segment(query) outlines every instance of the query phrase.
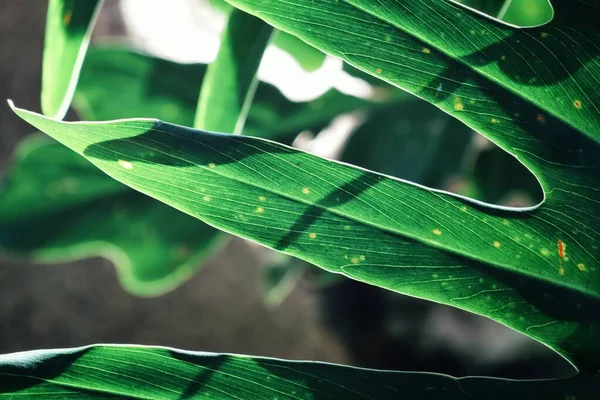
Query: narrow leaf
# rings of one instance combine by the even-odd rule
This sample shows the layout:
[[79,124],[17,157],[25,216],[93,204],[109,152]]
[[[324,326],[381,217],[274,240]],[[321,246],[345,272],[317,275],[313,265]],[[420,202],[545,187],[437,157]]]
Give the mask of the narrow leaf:
[[41,101],[44,114],[57,119],[62,119],[66,113],[71,102],[88,45],[92,30],[103,0],[88,0],[84,1],[68,0],[49,0],[46,26],[45,41],[43,57],[43,68]]
[[[547,255],[534,248],[553,238],[557,221],[539,217],[539,212],[512,211],[472,204],[466,200],[371,172],[320,158],[264,139],[204,132],[147,119],[125,120],[100,123],[65,123],[51,120],[29,111],[14,109],[21,117],[84,156],[115,179],[223,230],[298,257],[327,270],[400,292],[448,304],[490,317],[544,342],[585,369],[596,368],[600,352],[600,316],[596,311],[600,306],[597,264],[588,261],[583,268],[570,265],[594,254],[578,249],[576,242],[569,242],[571,262]],[[559,275],[554,259],[563,263],[564,273]]]
[[[142,296],[156,296],[173,289],[193,275],[210,256],[223,247],[225,235],[200,221],[185,215],[151,198],[134,191],[100,172],[82,158],[60,144],[39,136],[34,136],[20,143],[12,165],[0,187],[0,254],[41,262],[62,262],[94,256],[105,256],[115,264],[121,284],[130,293]],[[89,119],[109,119],[148,115],[191,126],[194,117],[198,88],[202,83],[206,64],[180,64],[144,55],[123,47],[105,46],[88,50],[73,104],[80,115]],[[376,104],[332,91],[310,103],[291,103],[273,86],[261,82],[245,130],[252,134],[267,134],[289,142],[303,129],[318,129],[341,112],[372,107]],[[272,123],[285,117],[287,121],[275,127]]]
[[[544,202],[530,209],[492,211],[484,205],[455,204],[443,195],[424,198],[414,195],[406,206],[409,210],[415,201],[427,204],[429,212],[423,215],[436,223],[447,222],[445,229],[429,227],[437,239],[429,240],[423,219],[404,218],[406,232],[420,224],[424,234],[413,237],[462,255],[551,283],[559,288],[577,291],[597,301],[600,288],[600,233],[598,229],[600,204],[597,200],[600,183],[600,117],[596,73],[600,38],[593,29],[600,7],[597,1],[555,1],[555,19],[548,24],[536,29],[519,30],[500,24],[451,2],[430,0],[405,2],[356,0],[342,2],[301,0],[293,4],[280,0],[228,0],[232,4],[261,17],[278,28],[294,34],[325,52],[338,56],[354,66],[427,100],[487,137],[530,169],[536,176],[544,192]],[[569,313],[524,328],[531,336],[540,338],[554,348],[563,347],[563,353],[584,368],[595,368],[600,362],[599,348],[589,337],[587,341],[556,346],[557,337],[549,338],[560,331],[586,335],[598,328],[570,330],[556,319],[570,319]],[[367,273],[365,268],[355,268],[355,277],[382,282],[384,269],[380,266]],[[458,296],[448,299],[451,303],[480,301],[496,290],[493,286],[471,297]],[[517,312],[491,308],[487,315],[503,313],[499,320],[515,320]],[[590,314],[586,321],[596,326],[599,317]],[[397,284],[409,285],[410,279],[397,277]],[[586,308],[578,301],[574,308]],[[506,322],[513,327],[521,323]],[[345,29],[351,23],[353,30]]]
[[194,126],[199,129],[222,132],[241,133],[257,87],[258,81],[256,74],[264,52],[270,40],[273,31],[272,27],[261,20],[240,10],[235,9],[230,13],[227,26],[221,38],[221,44],[215,61],[209,66],[201,89]]
[[132,346],[97,345],[70,349],[31,351],[0,356],[0,396],[13,396],[20,399],[38,398],[53,399],[73,398],[82,399],[106,399],[121,398],[144,399],[228,399],[247,400],[278,399],[282,400],[317,399],[365,399],[464,400],[537,399],[560,400],[570,399],[585,400],[595,399],[600,388],[597,374],[576,376],[564,379],[519,381],[478,377],[454,378],[450,376],[430,373],[395,372],[356,368],[326,363],[287,361],[266,358],[184,351],[168,348]]

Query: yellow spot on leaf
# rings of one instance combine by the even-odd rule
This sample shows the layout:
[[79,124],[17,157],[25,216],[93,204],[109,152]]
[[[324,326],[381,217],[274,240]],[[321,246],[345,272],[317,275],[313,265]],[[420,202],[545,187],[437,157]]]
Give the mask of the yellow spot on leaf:
[[544,249],[540,249],[542,250],[540,251],[542,255],[547,256],[550,254],[549,250],[545,248],[542,248]]
[[431,50],[430,49],[425,47],[425,48],[422,49],[422,52],[426,54],[430,54],[431,52]]
[[266,201],[266,197],[264,196],[259,196],[258,199],[259,201],[264,202]]
[[351,260],[351,261],[353,264],[357,264],[359,263],[359,259],[357,257],[353,257]]
[[259,206],[256,210],[256,212],[261,213],[265,212],[264,211],[264,208],[260,207]]
[[505,61],[506,60],[506,56],[504,55],[502,55],[501,58],[502,61]]
[[502,225],[509,225],[509,221],[507,219],[503,219],[502,223],[504,224]]
[[207,195],[205,195],[204,197],[203,195],[203,199],[206,203],[207,202],[211,201],[211,197]]
[[209,168],[214,168],[217,166],[213,163],[210,163],[208,164]]
[[493,245],[495,248],[499,248],[501,247],[501,243],[497,241],[495,241],[494,240]]
[[310,233],[309,236],[310,239],[315,239],[317,236],[317,234],[315,233]]
[[580,271],[585,271],[586,269],[585,265],[583,263],[579,263],[577,266]]
[[359,257],[360,261],[365,261],[366,257],[364,255],[360,255]]
[[439,236],[440,235],[443,233],[438,229],[434,229],[433,232],[434,234]]
[[492,118],[491,121],[493,123],[499,123],[499,120],[495,118]]
[[68,12],[64,15],[63,22],[66,26],[67,25],[69,24],[72,18],[72,14],[71,11],[66,11]]
[[541,37],[543,38],[547,38],[549,35],[549,33],[545,32],[541,32]]
[[463,104],[459,102],[454,105],[454,109],[458,111],[462,111],[464,109],[464,105]]
[[133,165],[130,162],[122,160],[118,160],[118,164],[124,168],[128,170],[129,170],[133,169]]
[[460,209],[461,211],[466,212],[467,211],[467,207],[466,206],[462,206]]
[[382,69],[381,68],[377,68],[376,71],[377,74],[381,74],[382,73]]
[[565,272],[563,267],[561,266],[560,266],[558,271],[559,275],[562,275],[560,276],[564,275]]
[[575,107],[579,109],[580,107],[581,109],[581,101],[579,100],[575,100],[573,103]]
[[311,191],[307,188],[303,188],[302,191],[303,194],[309,194],[310,192]]

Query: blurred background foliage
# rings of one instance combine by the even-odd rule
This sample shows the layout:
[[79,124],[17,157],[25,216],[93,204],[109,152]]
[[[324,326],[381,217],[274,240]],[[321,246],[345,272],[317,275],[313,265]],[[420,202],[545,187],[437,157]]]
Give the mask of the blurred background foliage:
[[[30,132],[4,107],[1,116],[0,172],[5,176],[0,187],[0,250],[14,261],[0,262],[0,353],[44,347],[76,346],[96,342],[133,342],[186,348],[338,362],[376,368],[435,371],[457,375],[490,375],[518,378],[565,376],[571,368],[547,348],[494,322],[455,309],[387,292],[330,274],[303,262],[233,238],[111,180],[78,156],[39,134],[28,135],[11,156],[17,141]],[[376,171],[495,204],[520,207],[538,204],[543,197],[536,179],[517,160],[437,108],[334,59],[281,31],[276,33],[259,69],[260,82],[243,134],[264,137]],[[100,14],[68,119],[101,120],[134,117],[152,117],[191,127],[206,65],[214,58],[229,6],[222,0],[175,0],[165,1],[107,0]],[[39,79],[45,10],[32,0],[6,0],[0,6],[0,33],[10,41],[3,49],[0,85],[3,96],[31,109],[39,109]],[[542,25],[552,17],[552,10],[547,0],[459,0],[463,4],[516,26]],[[85,257],[102,255],[116,264],[120,288],[108,262]],[[67,265],[27,265],[23,259],[55,263],[81,260]]]

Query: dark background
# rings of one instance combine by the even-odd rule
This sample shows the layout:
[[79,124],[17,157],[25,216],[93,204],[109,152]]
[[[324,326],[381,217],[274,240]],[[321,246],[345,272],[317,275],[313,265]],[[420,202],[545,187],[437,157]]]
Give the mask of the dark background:
[[[178,347],[190,350],[239,353],[295,359],[311,359],[372,367],[443,372],[459,375],[487,374],[510,377],[548,377],[573,373],[567,363],[541,345],[489,320],[445,307],[383,291],[350,281],[323,291],[312,290],[308,285],[300,284],[280,306],[273,308],[265,306],[260,277],[260,261],[256,251],[241,240],[234,240],[196,276],[171,293],[155,299],[136,298],[124,292],[117,282],[115,270],[107,260],[91,259],[63,265],[31,265],[0,260],[0,353],[41,348],[67,347],[98,343],[130,343]],[[14,146],[32,129],[11,112],[4,100],[11,99],[20,107],[38,111],[46,2],[38,0],[1,0],[0,8],[0,174],[6,173]],[[116,0],[107,0],[94,34],[95,38],[124,33]]]

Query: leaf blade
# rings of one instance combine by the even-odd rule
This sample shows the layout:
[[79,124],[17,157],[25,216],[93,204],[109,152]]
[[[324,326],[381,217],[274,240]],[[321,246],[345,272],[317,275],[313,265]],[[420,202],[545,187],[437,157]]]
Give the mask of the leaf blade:
[[321,398],[372,399],[405,397],[416,399],[502,399],[508,396],[518,399],[527,399],[532,397],[592,399],[598,389],[597,375],[583,375],[565,379],[518,381],[480,377],[456,378],[440,374],[381,371],[315,362],[288,361],[256,357],[183,351],[170,348],[133,346],[95,345],[80,348],[23,352],[0,356],[0,394],[16,395],[26,398],[42,395],[52,398],[68,395],[77,398],[86,399],[122,397],[144,399],[186,398],[257,399],[276,397],[280,399]]
[[271,39],[273,28],[261,20],[238,9],[233,9],[230,14],[226,28],[221,38],[221,44],[216,59],[208,68],[201,88],[194,125],[195,128],[222,132],[241,133],[247,117],[258,83],[256,75],[264,52]]
[[92,30],[98,15],[103,0],[82,1],[62,0],[49,0],[43,57],[41,104],[44,114],[57,119],[62,119],[66,113],[70,104],[89,42]]
[[[464,200],[360,169],[326,160],[263,139],[195,131],[154,120],[128,120],[104,123],[60,123],[23,110],[14,109],[21,117],[82,154],[112,177],[220,229],[303,259],[330,271],[403,293],[451,305],[492,318],[545,343],[584,369],[596,368],[600,348],[594,338],[600,331],[600,317],[592,310],[597,309],[600,297],[597,288],[568,274],[557,279],[556,271],[540,271],[537,265],[507,264],[497,265],[490,261],[500,253],[487,232],[490,251],[482,256],[486,263],[442,251],[444,237],[427,213],[428,203],[444,195],[445,208],[437,211],[455,212],[462,218],[476,221],[486,218],[524,218],[517,213],[470,206]],[[134,168],[123,168],[119,160],[129,161]],[[519,308],[519,313],[502,307],[508,304]],[[397,199],[404,209],[389,203],[390,199]],[[411,206],[405,200],[409,198],[417,201]],[[490,310],[491,303],[498,306]]]

